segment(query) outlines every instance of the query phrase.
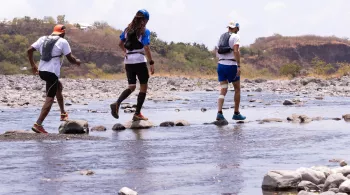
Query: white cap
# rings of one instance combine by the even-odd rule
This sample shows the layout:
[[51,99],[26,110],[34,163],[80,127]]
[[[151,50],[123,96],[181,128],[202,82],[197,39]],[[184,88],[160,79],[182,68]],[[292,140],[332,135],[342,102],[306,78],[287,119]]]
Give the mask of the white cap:
[[228,26],[226,27],[231,28],[237,28],[235,27],[240,28],[240,26],[238,22],[232,21],[228,24]]

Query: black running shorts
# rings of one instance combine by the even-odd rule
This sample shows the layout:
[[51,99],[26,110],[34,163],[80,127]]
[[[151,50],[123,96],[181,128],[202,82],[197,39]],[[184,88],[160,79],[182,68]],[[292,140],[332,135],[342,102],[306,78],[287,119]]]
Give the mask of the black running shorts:
[[136,64],[127,64],[125,65],[128,82],[129,85],[133,85],[136,84],[137,81],[136,76],[141,84],[146,84],[148,83],[149,75],[148,69],[146,63],[138,63]]
[[49,97],[54,98],[56,95],[58,89],[60,85],[61,85],[59,80],[57,76],[53,73],[45,71],[39,71],[39,75],[42,80],[46,81],[46,93],[47,97]]

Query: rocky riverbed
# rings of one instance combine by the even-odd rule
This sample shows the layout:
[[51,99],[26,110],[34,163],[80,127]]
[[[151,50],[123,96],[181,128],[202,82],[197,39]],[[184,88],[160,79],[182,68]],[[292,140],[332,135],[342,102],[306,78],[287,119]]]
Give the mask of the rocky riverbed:
[[[289,94],[297,96],[309,97],[317,99],[321,99],[325,96],[335,96],[350,97],[350,76],[340,78],[325,80],[313,78],[299,78],[291,80],[272,80],[258,79],[252,80],[246,79],[242,81],[242,92],[274,92],[280,94]],[[0,75],[0,106],[16,107],[35,106],[39,106],[43,103],[45,94],[45,84],[38,76],[22,75]],[[60,79],[64,87],[64,95],[66,99],[65,103],[68,105],[75,104],[86,104],[91,100],[117,99],[119,95],[127,86],[126,80],[111,80],[89,79]],[[183,77],[170,78],[164,77],[151,77],[149,84],[149,91],[147,97],[148,100],[161,101],[171,101],[185,99],[175,94],[178,92],[209,91],[215,91],[220,89],[216,80],[202,79],[191,79]],[[137,93],[134,93],[132,97],[136,97]]]

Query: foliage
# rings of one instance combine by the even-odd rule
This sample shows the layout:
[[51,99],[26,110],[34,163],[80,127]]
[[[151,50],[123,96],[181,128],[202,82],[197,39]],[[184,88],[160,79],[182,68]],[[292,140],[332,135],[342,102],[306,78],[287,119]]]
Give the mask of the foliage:
[[280,74],[284,76],[290,76],[295,77],[299,75],[302,68],[301,66],[295,63],[290,63],[283,65],[280,69]]
[[311,64],[313,68],[313,72],[317,75],[324,75],[334,73],[335,71],[332,65],[330,64],[328,64],[322,60],[317,57],[316,57],[312,60]]

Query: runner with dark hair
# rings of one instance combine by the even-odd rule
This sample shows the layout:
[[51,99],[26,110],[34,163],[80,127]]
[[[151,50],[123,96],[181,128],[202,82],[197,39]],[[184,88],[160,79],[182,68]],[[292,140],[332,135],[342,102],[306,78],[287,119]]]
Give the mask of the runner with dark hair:
[[128,88],[122,92],[117,101],[110,105],[111,111],[112,116],[117,119],[119,118],[119,108],[121,104],[125,99],[129,97],[132,92],[135,91],[137,79],[139,80],[140,86],[140,91],[138,95],[136,111],[133,117],[133,121],[145,120],[149,120],[141,114],[141,109],[145,100],[148,86],[148,82],[149,76],[147,65],[147,58],[149,62],[151,74],[154,74],[154,60],[153,62],[149,44],[150,46],[150,31],[146,27],[146,25],[149,20],[149,14],[147,10],[142,9],[138,11],[132,21],[120,36],[120,42],[119,46],[124,52],[125,58],[124,62],[128,81]]

